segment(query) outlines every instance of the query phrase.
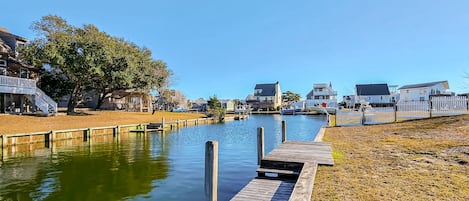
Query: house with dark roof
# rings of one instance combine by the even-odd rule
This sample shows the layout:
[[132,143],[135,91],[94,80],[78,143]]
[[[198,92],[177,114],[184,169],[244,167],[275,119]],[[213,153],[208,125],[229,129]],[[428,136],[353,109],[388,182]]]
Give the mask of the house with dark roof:
[[26,44],[27,40],[24,38],[11,33],[6,29],[0,27],[0,113],[14,113],[39,112],[46,115],[57,113],[57,103],[54,101],[38,88],[36,83],[39,81],[38,73],[40,69],[23,63],[18,57],[18,50]]
[[279,82],[275,82],[277,83],[260,84],[256,84],[253,95],[246,99],[246,102],[250,105],[253,110],[277,110],[281,107],[282,103],[281,96],[282,95]]
[[385,107],[392,106],[394,103],[391,97],[391,94],[389,88],[387,84],[357,84],[355,88],[356,93],[355,96],[354,104],[356,105],[365,102],[365,103],[369,103],[372,107]]
[[439,81],[435,82],[432,82],[406,85],[399,88],[400,94],[400,101],[408,102],[411,101],[428,101],[430,97],[430,96],[447,95],[451,95],[451,93],[447,91],[449,89],[449,85],[448,81]]

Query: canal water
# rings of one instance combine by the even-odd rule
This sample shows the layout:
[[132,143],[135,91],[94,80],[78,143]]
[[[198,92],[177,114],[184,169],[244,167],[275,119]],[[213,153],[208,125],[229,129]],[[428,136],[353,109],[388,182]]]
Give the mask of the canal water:
[[145,135],[131,133],[122,135],[118,141],[111,136],[97,137],[88,142],[81,140],[70,140],[58,143],[52,148],[26,148],[24,152],[19,146],[13,153],[10,149],[0,162],[0,200],[121,200],[204,200],[204,160],[205,142],[209,140],[217,140],[219,144],[219,174],[218,195],[219,200],[229,200],[252,179],[256,176],[257,161],[256,128],[265,127],[265,152],[268,153],[281,143],[281,120],[287,120],[287,140],[312,141],[321,126],[325,125],[327,120],[324,116],[311,116],[251,115],[248,120],[236,121],[219,124],[203,125],[184,128],[163,134],[154,133]]

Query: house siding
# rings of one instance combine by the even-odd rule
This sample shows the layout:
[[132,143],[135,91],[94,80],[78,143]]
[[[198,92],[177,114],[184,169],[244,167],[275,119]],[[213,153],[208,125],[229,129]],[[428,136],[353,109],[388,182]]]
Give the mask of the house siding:
[[440,83],[430,87],[413,88],[405,89],[400,89],[400,101],[406,101],[404,102],[415,101],[428,101],[431,94],[444,94],[446,93],[446,89],[443,83]]

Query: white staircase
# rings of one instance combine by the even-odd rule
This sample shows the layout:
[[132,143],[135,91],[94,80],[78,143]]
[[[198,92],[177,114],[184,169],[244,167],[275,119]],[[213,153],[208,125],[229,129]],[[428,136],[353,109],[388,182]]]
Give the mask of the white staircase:
[[33,94],[34,100],[34,102],[37,108],[42,111],[45,115],[48,115],[57,113],[57,103],[48,96],[40,89],[36,87],[36,91],[34,95]]

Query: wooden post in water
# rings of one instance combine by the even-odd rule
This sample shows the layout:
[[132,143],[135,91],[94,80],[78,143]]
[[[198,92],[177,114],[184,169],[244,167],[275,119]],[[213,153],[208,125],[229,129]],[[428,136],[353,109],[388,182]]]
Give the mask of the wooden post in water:
[[117,137],[117,136],[119,133],[119,127],[117,124],[117,126],[113,128],[113,137]]
[[89,130],[83,130],[83,140],[85,143],[88,139],[88,133],[87,135],[88,131]]
[[92,130],[93,129],[89,128],[83,131],[83,141],[88,141],[90,139]]
[[163,115],[162,120],[162,128],[164,131],[165,125],[165,119]]
[[261,163],[261,161],[264,157],[264,129],[263,127],[259,127],[257,130],[257,145],[258,155],[258,165],[262,164]]
[[8,141],[8,139],[6,135],[2,135],[2,150],[6,149]]
[[282,142],[283,144],[286,140],[287,142],[286,131],[286,122],[284,119],[282,122]]
[[52,144],[55,136],[55,131],[51,131],[43,136],[45,137],[44,141],[45,139],[45,147],[50,148],[52,148]]
[[208,141],[206,142],[205,151],[205,197],[207,201],[216,201],[217,199],[217,194],[218,172],[218,142],[216,141]]

